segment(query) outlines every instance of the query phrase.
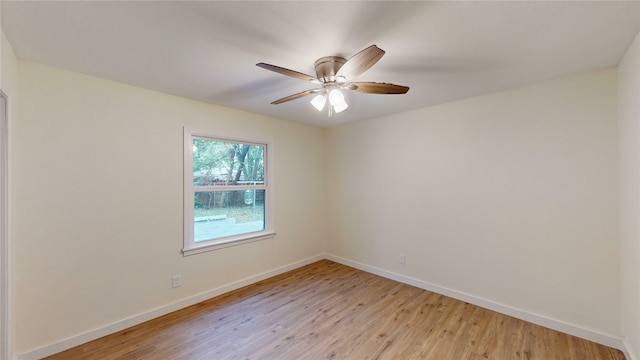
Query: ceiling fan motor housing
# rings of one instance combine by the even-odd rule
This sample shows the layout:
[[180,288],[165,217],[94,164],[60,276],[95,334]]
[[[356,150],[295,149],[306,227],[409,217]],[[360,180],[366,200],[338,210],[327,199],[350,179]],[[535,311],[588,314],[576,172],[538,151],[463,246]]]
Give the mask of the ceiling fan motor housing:
[[317,77],[320,80],[324,83],[332,83],[337,81],[336,75],[340,68],[345,64],[347,60],[345,58],[336,56],[329,56],[318,59],[315,63],[315,69]]

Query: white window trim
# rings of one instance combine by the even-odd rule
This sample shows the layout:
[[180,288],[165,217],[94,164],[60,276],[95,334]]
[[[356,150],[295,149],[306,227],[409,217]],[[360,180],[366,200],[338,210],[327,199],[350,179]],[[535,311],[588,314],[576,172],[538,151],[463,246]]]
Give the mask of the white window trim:
[[[183,169],[184,176],[183,183],[184,195],[183,243],[182,254],[186,256],[220,249],[273,238],[276,234],[274,225],[273,184],[272,178],[273,168],[273,146],[270,140],[259,140],[219,134],[204,130],[194,129],[184,127],[183,152],[184,156]],[[264,145],[266,154],[265,159],[265,183],[263,187],[265,191],[265,229],[261,231],[231,236],[200,243],[194,242],[194,208],[193,165],[193,152],[192,139],[195,137],[209,138],[222,141],[237,142],[248,144]],[[243,186],[230,186],[228,190],[244,190]],[[198,188],[199,191],[207,191],[208,187]],[[214,190],[221,190],[219,186]]]

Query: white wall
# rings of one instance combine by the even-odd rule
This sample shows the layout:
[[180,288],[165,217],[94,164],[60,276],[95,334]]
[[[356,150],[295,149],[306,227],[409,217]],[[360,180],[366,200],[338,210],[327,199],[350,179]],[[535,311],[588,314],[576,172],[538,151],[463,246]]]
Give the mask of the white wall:
[[[580,75],[340,127],[322,130],[303,125],[188,100],[30,63],[19,62],[19,112],[12,131],[13,237],[15,244],[16,311],[15,352],[35,354],[44,347],[172,303],[321,254],[325,250],[335,255],[613,337],[625,336],[637,353],[637,321],[620,321],[620,315],[636,314],[638,251],[625,259],[625,246],[639,246],[635,241],[619,248],[619,165],[616,90],[633,95],[633,85],[616,87],[615,69]],[[276,153],[276,216],[278,236],[274,239],[188,257],[180,256],[182,225],[182,126],[273,140]],[[617,79],[631,79],[633,57],[629,51]],[[170,276],[182,273],[183,287],[170,289]],[[619,254],[623,260],[623,294],[621,311]],[[408,256],[406,266],[396,263],[400,251]],[[633,180],[638,163],[622,181]],[[98,199],[100,206],[89,206],[86,198]],[[621,161],[638,156],[626,151]],[[623,207],[623,217],[634,215]]]
[[633,359],[640,359],[640,33],[629,48],[619,66],[618,75],[618,109],[620,126],[621,180],[621,266],[622,312],[622,330],[625,337],[626,346]]
[[[618,201],[618,139],[616,115],[616,69],[607,69],[381,118],[328,129],[326,167],[330,232],[327,247],[329,253],[362,264],[490,301],[598,334],[620,339],[620,305]],[[407,255],[406,265],[397,264],[400,252]]]
[[[26,62],[19,62],[19,119],[12,132],[14,164],[11,178],[13,182],[15,241],[17,327],[15,341],[16,353],[30,352],[32,358],[42,347],[249,277],[323,254],[325,204],[323,180],[324,134],[322,129],[189,100]],[[182,257],[182,154],[183,126],[241,137],[271,139],[274,147],[275,216],[277,236],[271,239],[186,257]],[[170,289],[172,274],[182,274],[182,288]]]

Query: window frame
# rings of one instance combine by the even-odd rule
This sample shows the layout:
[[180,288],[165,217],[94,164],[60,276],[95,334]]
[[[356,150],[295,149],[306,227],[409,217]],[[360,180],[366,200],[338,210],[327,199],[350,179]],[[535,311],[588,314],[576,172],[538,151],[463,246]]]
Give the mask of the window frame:
[[[184,216],[183,225],[183,243],[182,254],[186,256],[204,252],[216,250],[271,238],[275,236],[275,231],[273,215],[273,184],[272,180],[273,166],[272,156],[273,148],[271,141],[259,139],[250,139],[234,136],[223,135],[204,130],[193,129],[184,127],[184,144],[183,153],[184,157],[183,168],[184,181],[183,186],[184,191],[183,200],[184,207],[183,212]],[[194,235],[194,223],[195,219],[194,202],[195,193],[204,191],[208,192],[213,191],[217,192],[227,191],[254,190],[264,190],[264,230],[260,231],[234,235],[205,241],[196,242]],[[193,142],[195,138],[216,141],[264,146],[264,185],[205,186],[193,186]]]

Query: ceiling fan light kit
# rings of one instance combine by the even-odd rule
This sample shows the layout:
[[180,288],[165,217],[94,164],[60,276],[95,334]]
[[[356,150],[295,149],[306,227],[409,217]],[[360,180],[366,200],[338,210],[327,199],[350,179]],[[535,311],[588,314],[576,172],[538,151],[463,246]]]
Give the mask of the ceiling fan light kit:
[[319,111],[322,111],[326,103],[326,95],[322,94],[319,94],[312,99],[310,103]]
[[333,106],[333,110],[337,113],[339,113],[347,109],[348,108],[348,104],[346,103],[345,98],[341,91],[337,88],[333,88],[335,89],[330,90],[328,96],[330,104]]
[[271,104],[278,104],[316,93],[320,93],[311,100],[311,104],[319,111],[323,110],[328,100],[330,105],[328,111],[330,117],[333,112],[339,113],[347,109],[348,105],[344,95],[341,90],[347,90],[361,93],[378,94],[406,94],[410,87],[386,83],[366,82],[350,82],[350,80],[358,76],[370,68],[386,53],[374,44],[347,59],[337,56],[329,56],[318,59],[314,65],[316,73],[316,77],[281,67],[264,63],[255,64],[259,67],[285,75],[321,85],[321,88],[311,89],[276,100]]

